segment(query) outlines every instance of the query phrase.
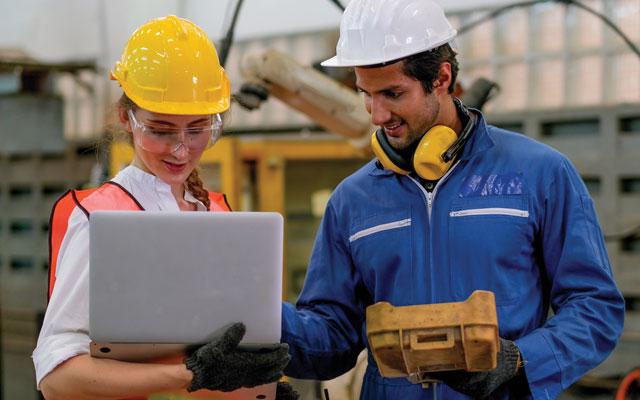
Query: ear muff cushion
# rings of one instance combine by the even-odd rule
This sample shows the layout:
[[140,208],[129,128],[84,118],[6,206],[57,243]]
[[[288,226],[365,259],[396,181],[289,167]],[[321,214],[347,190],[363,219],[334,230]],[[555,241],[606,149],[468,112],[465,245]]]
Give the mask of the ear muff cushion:
[[[382,130],[378,129],[374,134],[382,154],[375,153],[376,155],[385,168],[393,170],[400,173],[408,174],[412,171],[411,162],[402,157],[389,143],[386,136]],[[388,162],[401,171],[398,171],[391,167],[387,166]],[[376,150],[374,145],[374,147],[374,153]]]
[[452,161],[446,162],[442,159],[442,154],[456,141],[457,135],[452,129],[444,125],[438,125],[431,128],[422,138],[417,147],[412,160],[415,172],[421,177],[428,180],[438,180],[444,175],[451,165]]

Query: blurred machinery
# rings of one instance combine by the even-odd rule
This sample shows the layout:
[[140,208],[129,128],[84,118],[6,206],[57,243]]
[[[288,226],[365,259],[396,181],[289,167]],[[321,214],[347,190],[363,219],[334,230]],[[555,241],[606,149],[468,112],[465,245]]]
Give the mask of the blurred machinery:
[[[39,399],[34,383],[35,377],[30,355],[34,348],[46,300],[49,213],[53,202],[69,187],[79,188],[87,182],[96,160],[91,144],[72,139],[81,116],[77,109],[68,106],[75,98],[65,96],[62,85],[71,92],[86,94],[95,99],[95,91],[90,79],[98,68],[94,61],[68,61],[57,63],[41,62],[30,57],[19,49],[0,49],[0,332],[0,363],[5,367],[0,370],[0,398]],[[90,113],[83,109],[83,117],[92,117]]]
[[364,147],[354,140],[366,137],[374,130],[360,96],[352,89],[310,67],[305,67],[292,58],[274,49],[269,49],[260,53],[249,54],[244,57],[240,65],[240,71],[245,81],[240,90],[234,97],[239,104],[248,109],[255,109],[271,94],[286,104],[308,116],[315,122],[327,130],[341,135],[352,140],[356,148]]

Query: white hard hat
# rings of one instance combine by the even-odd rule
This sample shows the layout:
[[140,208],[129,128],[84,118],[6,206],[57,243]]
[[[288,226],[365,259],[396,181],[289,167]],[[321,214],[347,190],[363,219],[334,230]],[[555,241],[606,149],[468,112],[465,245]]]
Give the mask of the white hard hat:
[[440,4],[433,0],[352,0],[345,9],[340,26],[340,36],[336,49],[337,55],[321,63],[322,66],[333,67],[348,67],[374,65],[395,60],[436,48],[454,40],[457,32],[449,23]]

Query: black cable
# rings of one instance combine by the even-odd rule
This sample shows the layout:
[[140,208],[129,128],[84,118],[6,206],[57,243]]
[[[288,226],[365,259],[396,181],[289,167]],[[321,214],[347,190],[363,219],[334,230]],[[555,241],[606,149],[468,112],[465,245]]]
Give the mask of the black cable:
[[555,0],[530,0],[511,4],[498,8],[489,12],[488,14],[477,20],[462,26],[458,30],[458,34],[462,34],[471,29],[484,22],[495,18],[499,15],[514,8],[527,7],[544,2],[553,1]]
[[581,3],[574,0],[556,0],[568,4],[572,4],[592,14],[599,18],[616,33],[619,35],[638,57],[640,57],[640,50],[615,24],[604,15],[593,9]]
[[329,0],[333,3],[339,8],[343,11],[345,10],[345,7],[338,1],[340,0]]
[[239,13],[243,0],[238,0],[233,15],[229,28],[226,35],[222,41],[219,52],[219,60],[222,67],[224,67],[232,44],[235,27]]
[[531,0],[510,4],[493,10],[486,15],[477,20],[462,26],[458,31],[458,34],[462,34],[484,22],[494,18],[503,13],[514,8],[527,7],[540,3],[550,2],[551,1],[565,4],[566,5],[574,5],[598,17],[616,33],[617,33],[638,57],[640,57],[640,51],[628,37],[610,20],[604,15],[595,10],[590,8],[575,0]]

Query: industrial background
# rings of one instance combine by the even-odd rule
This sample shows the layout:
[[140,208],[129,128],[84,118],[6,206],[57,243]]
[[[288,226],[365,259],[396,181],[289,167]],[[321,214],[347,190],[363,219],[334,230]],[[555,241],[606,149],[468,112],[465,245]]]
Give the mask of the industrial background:
[[[46,305],[49,215],[52,204],[66,189],[97,186],[129,161],[132,153],[126,146],[105,140],[111,120],[111,106],[121,92],[107,77],[133,29],[150,19],[168,14],[182,16],[201,26],[220,49],[230,50],[224,60],[235,98],[224,138],[204,155],[201,167],[207,188],[226,193],[234,210],[276,211],[285,216],[285,299],[294,302],[302,286],[313,241],[326,202],[335,185],[370,159],[367,143],[372,128],[358,94],[352,90],[353,76],[350,70],[322,71],[317,62],[334,55],[341,12],[338,0],[294,0],[200,1],[191,0],[133,1],[32,0],[17,2],[4,0],[0,10],[0,399],[38,399],[31,355]],[[529,1],[519,5],[512,1],[468,0],[442,3],[459,32],[460,94],[483,109],[489,122],[545,142],[568,156],[580,172],[594,200],[617,283],[628,303],[623,336],[611,356],[560,397],[611,398],[624,375],[640,365],[640,53],[640,0]],[[305,399],[320,399],[323,386],[329,388],[333,399],[357,399],[362,363],[352,373],[328,383],[293,380]],[[336,97],[321,97],[333,89]]]

